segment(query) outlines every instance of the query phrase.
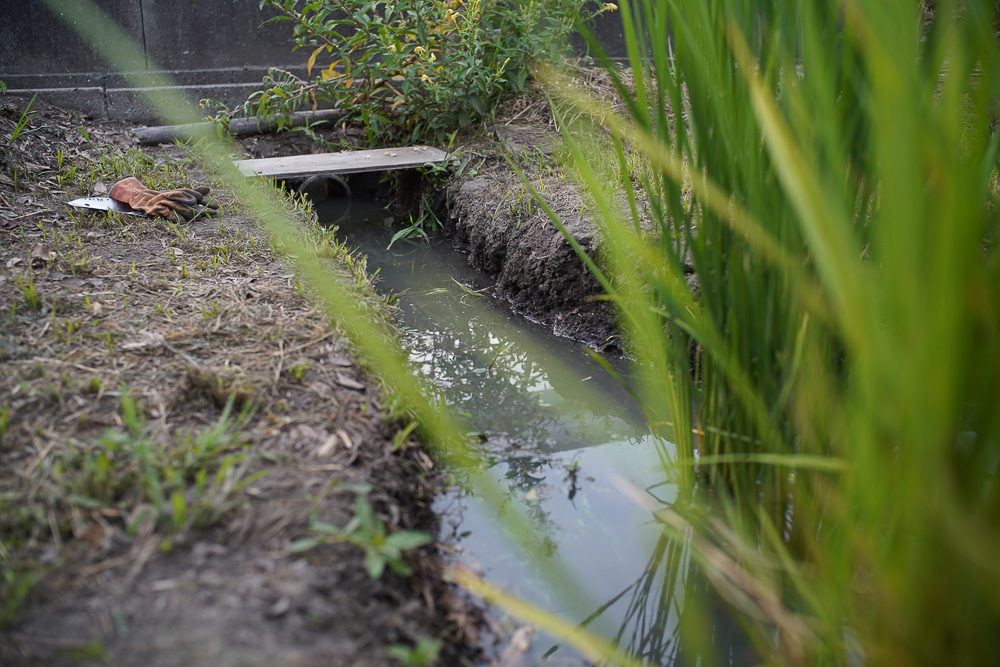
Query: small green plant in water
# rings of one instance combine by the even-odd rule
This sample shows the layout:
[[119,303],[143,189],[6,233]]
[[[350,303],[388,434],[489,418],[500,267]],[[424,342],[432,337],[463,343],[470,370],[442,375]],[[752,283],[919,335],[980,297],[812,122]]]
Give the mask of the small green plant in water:
[[375,516],[370,503],[361,495],[357,495],[355,503],[355,515],[344,528],[320,521],[314,514],[310,519],[310,526],[314,536],[293,542],[291,549],[294,553],[314,548],[320,544],[345,542],[365,550],[364,566],[371,579],[380,579],[387,565],[392,572],[406,576],[412,572],[404,560],[406,551],[425,545],[432,541],[430,534],[422,531],[399,531],[388,535],[386,524]]

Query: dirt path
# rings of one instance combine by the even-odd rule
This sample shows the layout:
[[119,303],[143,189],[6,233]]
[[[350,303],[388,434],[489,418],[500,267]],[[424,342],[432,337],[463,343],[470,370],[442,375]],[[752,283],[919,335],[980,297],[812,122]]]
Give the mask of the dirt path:
[[[136,174],[152,188],[201,184],[205,179],[180,149],[144,154],[134,151],[122,127],[92,125],[75,116],[38,105],[17,138],[0,151],[0,631],[0,665],[390,665],[389,646],[440,640],[443,664],[456,664],[473,625],[468,612],[442,581],[434,546],[417,547],[401,558],[368,556],[361,547],[332,539],[330,532],[372,509],[372,517],[351,535],[363,544],[378,545],[378,532],[434,531],[429,505],[434,473],[430,458],[415,446],[393,447],[396,430],[386,422],[378,393],[362,375],[343,342],[299,292],[294,278],[272,251],[265,235],[215,182],[225,216],[178,225],[137,217],[66,211],[63,202],[81,195],[102,194],[116,179]],[[0,109],[0,146],[15,133],[23,111],[8,104]],[[337,261],[340,247],[317,231],[316,241]],[[373,579],[365,568],[380,560],[390,567]],[[363,276],[341,269],[349,280],[364,284]]]

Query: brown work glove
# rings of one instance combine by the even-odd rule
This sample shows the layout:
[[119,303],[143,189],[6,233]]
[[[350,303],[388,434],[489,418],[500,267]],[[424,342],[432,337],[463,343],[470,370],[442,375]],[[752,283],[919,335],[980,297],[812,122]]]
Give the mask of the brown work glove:
[[150,216],[157,216],[179,221],[189,221],[202,216],[210,217],[218,214],[218,203],[211,199],[205,201],[210,189],[204,186],[196,188],[183,188],[162,192],[150,190],[134,177],[129,177],[114,184],[109,193],[110,198],[127,204],[132,208],[143,212]]

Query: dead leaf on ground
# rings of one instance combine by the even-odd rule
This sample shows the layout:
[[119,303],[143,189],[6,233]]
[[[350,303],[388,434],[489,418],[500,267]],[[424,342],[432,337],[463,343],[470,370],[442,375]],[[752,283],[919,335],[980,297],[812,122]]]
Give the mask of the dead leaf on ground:
[[345,368],[351,366],[352,362],[347,358],[341,355],[331,353],[327,359],[328,363],[332,365],[332,366]]
[[47,265],[48,262],[56,257],[56,253],[49,250],[39,242],[33,245],[30,252],[31,264],[32,268],[41,268]]
[[316,450],[315,455],[318,458],[326,458],[332,455],[335,451],[340,440],[337,436],[331,434],[321,446]]

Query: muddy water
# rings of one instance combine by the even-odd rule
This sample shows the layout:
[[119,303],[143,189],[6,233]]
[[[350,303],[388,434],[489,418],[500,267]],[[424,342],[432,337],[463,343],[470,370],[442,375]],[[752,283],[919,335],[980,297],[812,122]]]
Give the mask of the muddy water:
[[[692,614],[686,592],[707,587],[690,566],[690,554],[675,541],[665,538],[649,512],[622,492],[629,488],[659,507],[676,502],[678,487],[668,482],[661,461],[670,444],[656,443],[647,434],[641,414],[626,391],[584,352],[583,348],[523,319],[488,297],[489,279],[469,267],[465,257],[451,250],[445,241],[398,240],[387,250],[392,236],[384,211],[375,203],[354,201],[349,218],[339,228],[351,245],[367,253],[369,270],[379,270],[379,288],[399,294],[400,319],[414,368],[442,391],[448,402],[483,442],[489,473],[516,500],[525,503],[532,520],[550,536],[547,558],[560,561],[571,571],[580,588],[572,597],[550,587],[499,528],[496,515],[457,484],[441,496],[434,507],[442,518],[441,539],[459,560],[492,584],[619,642],[623,649],[656,665],[707,657],[700,642],[684,642],[681,619]],[[518,623],[493,610],[494,636],[486,642],[484,663],[502,656],[504,664],[586,665],[590,663],[559,638],[535,632],[527,649],[506,643]],[[724,663],[741,664],[744,650],[723,615],[708,609],[714,658]],[[321,219],[337,216],[334,205],[319,206]]]

